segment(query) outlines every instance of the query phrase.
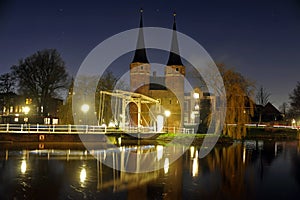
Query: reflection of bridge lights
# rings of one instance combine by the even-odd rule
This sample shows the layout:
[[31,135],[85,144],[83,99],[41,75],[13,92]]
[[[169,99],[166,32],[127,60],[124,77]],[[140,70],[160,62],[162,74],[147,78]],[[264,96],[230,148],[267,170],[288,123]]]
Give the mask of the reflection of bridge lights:
[[198,159],[196,156],[193,160],[192,171],[192,176],[194,177],[198,175],[198,171],[199,167]]
[[195,152],[195,156],[193,160],[192,171],[192,176],[194,177],[198,175],[199,168],[198,155],[198,151],[196,150]]
[[190,148],[190,157],[193,158],[194,156],[195,148],[196,147],[192,146]]
[[27,168],[26,160],[22,160],[21,165],[21,173],[24,174],[26,172]]
[[170,159],[166,158],[164,164],[164,173],[167,174],[169,170],[169,160]]
[[85,182],[87,174],[86,173],[86,169],[84,168],[82,168],[80,174],[80,182],[83,183]]
[[156,147],[157,155],[157,159],[158,161],[162,159],[163,155],[163,146],[161,145],[157,145]]
[[246,147],[244,145],[243,152],[243,163],[245,163],[246,159]]

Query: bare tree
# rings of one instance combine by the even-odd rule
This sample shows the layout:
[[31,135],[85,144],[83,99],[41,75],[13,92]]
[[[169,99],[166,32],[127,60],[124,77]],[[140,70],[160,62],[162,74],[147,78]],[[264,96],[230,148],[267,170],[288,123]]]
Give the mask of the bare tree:
[[262,108],[269,102],[269,98],[271,94],[268,92],[267,92],[266,88],[265,88],[262,86],[260,86],[256,94],[256,101],[258,105],[260,105],[257,110],[259,114],[259,119],[258,124],[260,124],[262,119]]
[[68,93],[65,101],[64,104],[59,107],[59,111],[58,114],[60,122],[60,124],[74,124],[74,120],[72,110],[72,100],[74,92],[73,93],[74,85],[74,79],[72,79],[70,84]]
[[20,93],[27,96],[31,97],[38,107],[38,114],[46,115],[48,112],[48,105],[51,98],[59,96],[59,92],[63,89],[64,90],[68,85],[68,73],[67,75],[65,64],[60,55],[55,49],[44,49],[46,50],[39,51],[28,57],[19,61],[19,64],[11,67],[13,74],[15,75],[18,82],[18,88]]
[[257,104],[264,106],[269,102],[269,99],[271,95],[271,93],[270,93],[262,86],[260,86],[256,94],[256,98]]
[[289,112],[290,114],[293,118],[298,117],[300,116],[300,82],[297,82],[297,84],[295,88],[294,88],[292,92],[289,96],[290,102],[290,107]]
[[286,116],[288,108],[288,105],[285,101],[284,103],[281,104],[283,105],[280,105],[279,109],[281,113],[285,116]]
[[1,75],[0,76],[0,92],[2,93],[6,93],[13,92],[15,88],[14,89],[15,85],[15,79],[13,75],[11,74],[13,73],[5,73]]

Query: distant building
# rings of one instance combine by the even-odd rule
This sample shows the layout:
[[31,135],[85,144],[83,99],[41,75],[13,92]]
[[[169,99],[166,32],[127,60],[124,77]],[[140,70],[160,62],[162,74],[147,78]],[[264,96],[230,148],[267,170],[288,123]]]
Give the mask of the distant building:
[[33,102],[32,98],[19,95],[11,92],[9,93],[0,93],[0,104],[1,108],[0,113],[0,123],[21,123],[19,124],[28,123],[51,124],[58,124],[58,109],[60,105],[62,105],[63,101],[59,99],[53,98],[50,101],[48,105],[48,112],[46,116],[43,116],[38,113],[44,109],[39,107]]
[[[282,114],[272,103],[268,102],[265,106],[259,105],[255,105],[255,109],[253,118],[252,119],[253,122],[260,122],[258,121],[265,122],[269,122],[280,121],[283,119],[283,115]],[[261,117],[261,121],[260,119]]]

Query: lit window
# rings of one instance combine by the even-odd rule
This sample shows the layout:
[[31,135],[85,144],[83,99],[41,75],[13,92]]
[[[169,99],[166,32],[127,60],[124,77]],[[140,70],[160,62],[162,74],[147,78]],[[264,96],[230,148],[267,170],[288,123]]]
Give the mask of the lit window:
[[44,123],[46,124],[50,124],[51,120],[51,119],[47,117],[48,118],[44,118]]
[[8,112],[12,113],[14,109],[13,110],[13,106],[10,106],[10,111]]
[[32,99],[30,98],[26,98],[26,100],[25,104],[27,105],[32,103]]
[[17,116],[15,119],[14,117],[14,122],[18,122],[19,120],[19,118]]
[[58,119],[53,119],[53,124],[58,124]]

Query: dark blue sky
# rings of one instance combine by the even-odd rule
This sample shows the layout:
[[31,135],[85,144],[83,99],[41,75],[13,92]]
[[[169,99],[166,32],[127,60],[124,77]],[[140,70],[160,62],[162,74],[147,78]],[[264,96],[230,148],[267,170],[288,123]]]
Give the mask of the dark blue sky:
[[[216,62],[224,62],[228,67],[232,67],[254,82],[257,86],[262,85],[271,93],[271,102],[277,106],[288,100],[288,95],[300,80],[300,0],[241,0],[235,1],[229,0],[211,1],[157,0],[146,0],[74,1],[51,0],[47,1],[29,0],[21,1],[0,0],[0,73],[8,72],[11,66],[18,63],[19,58],[24,58],[39,50],[47,48],[56,48],[61,54],[71,74],[75,74],[81,63],[90,51],[103,40],[115,34],[138,26],[139,16],[138,10],[142,7],[144,8],[144,26],[172,28],[172,11],[177,11],[177,27],[179,31],[188,35],[200,43],[208,52]],[[129,67],[129,63],[124,64]]]

